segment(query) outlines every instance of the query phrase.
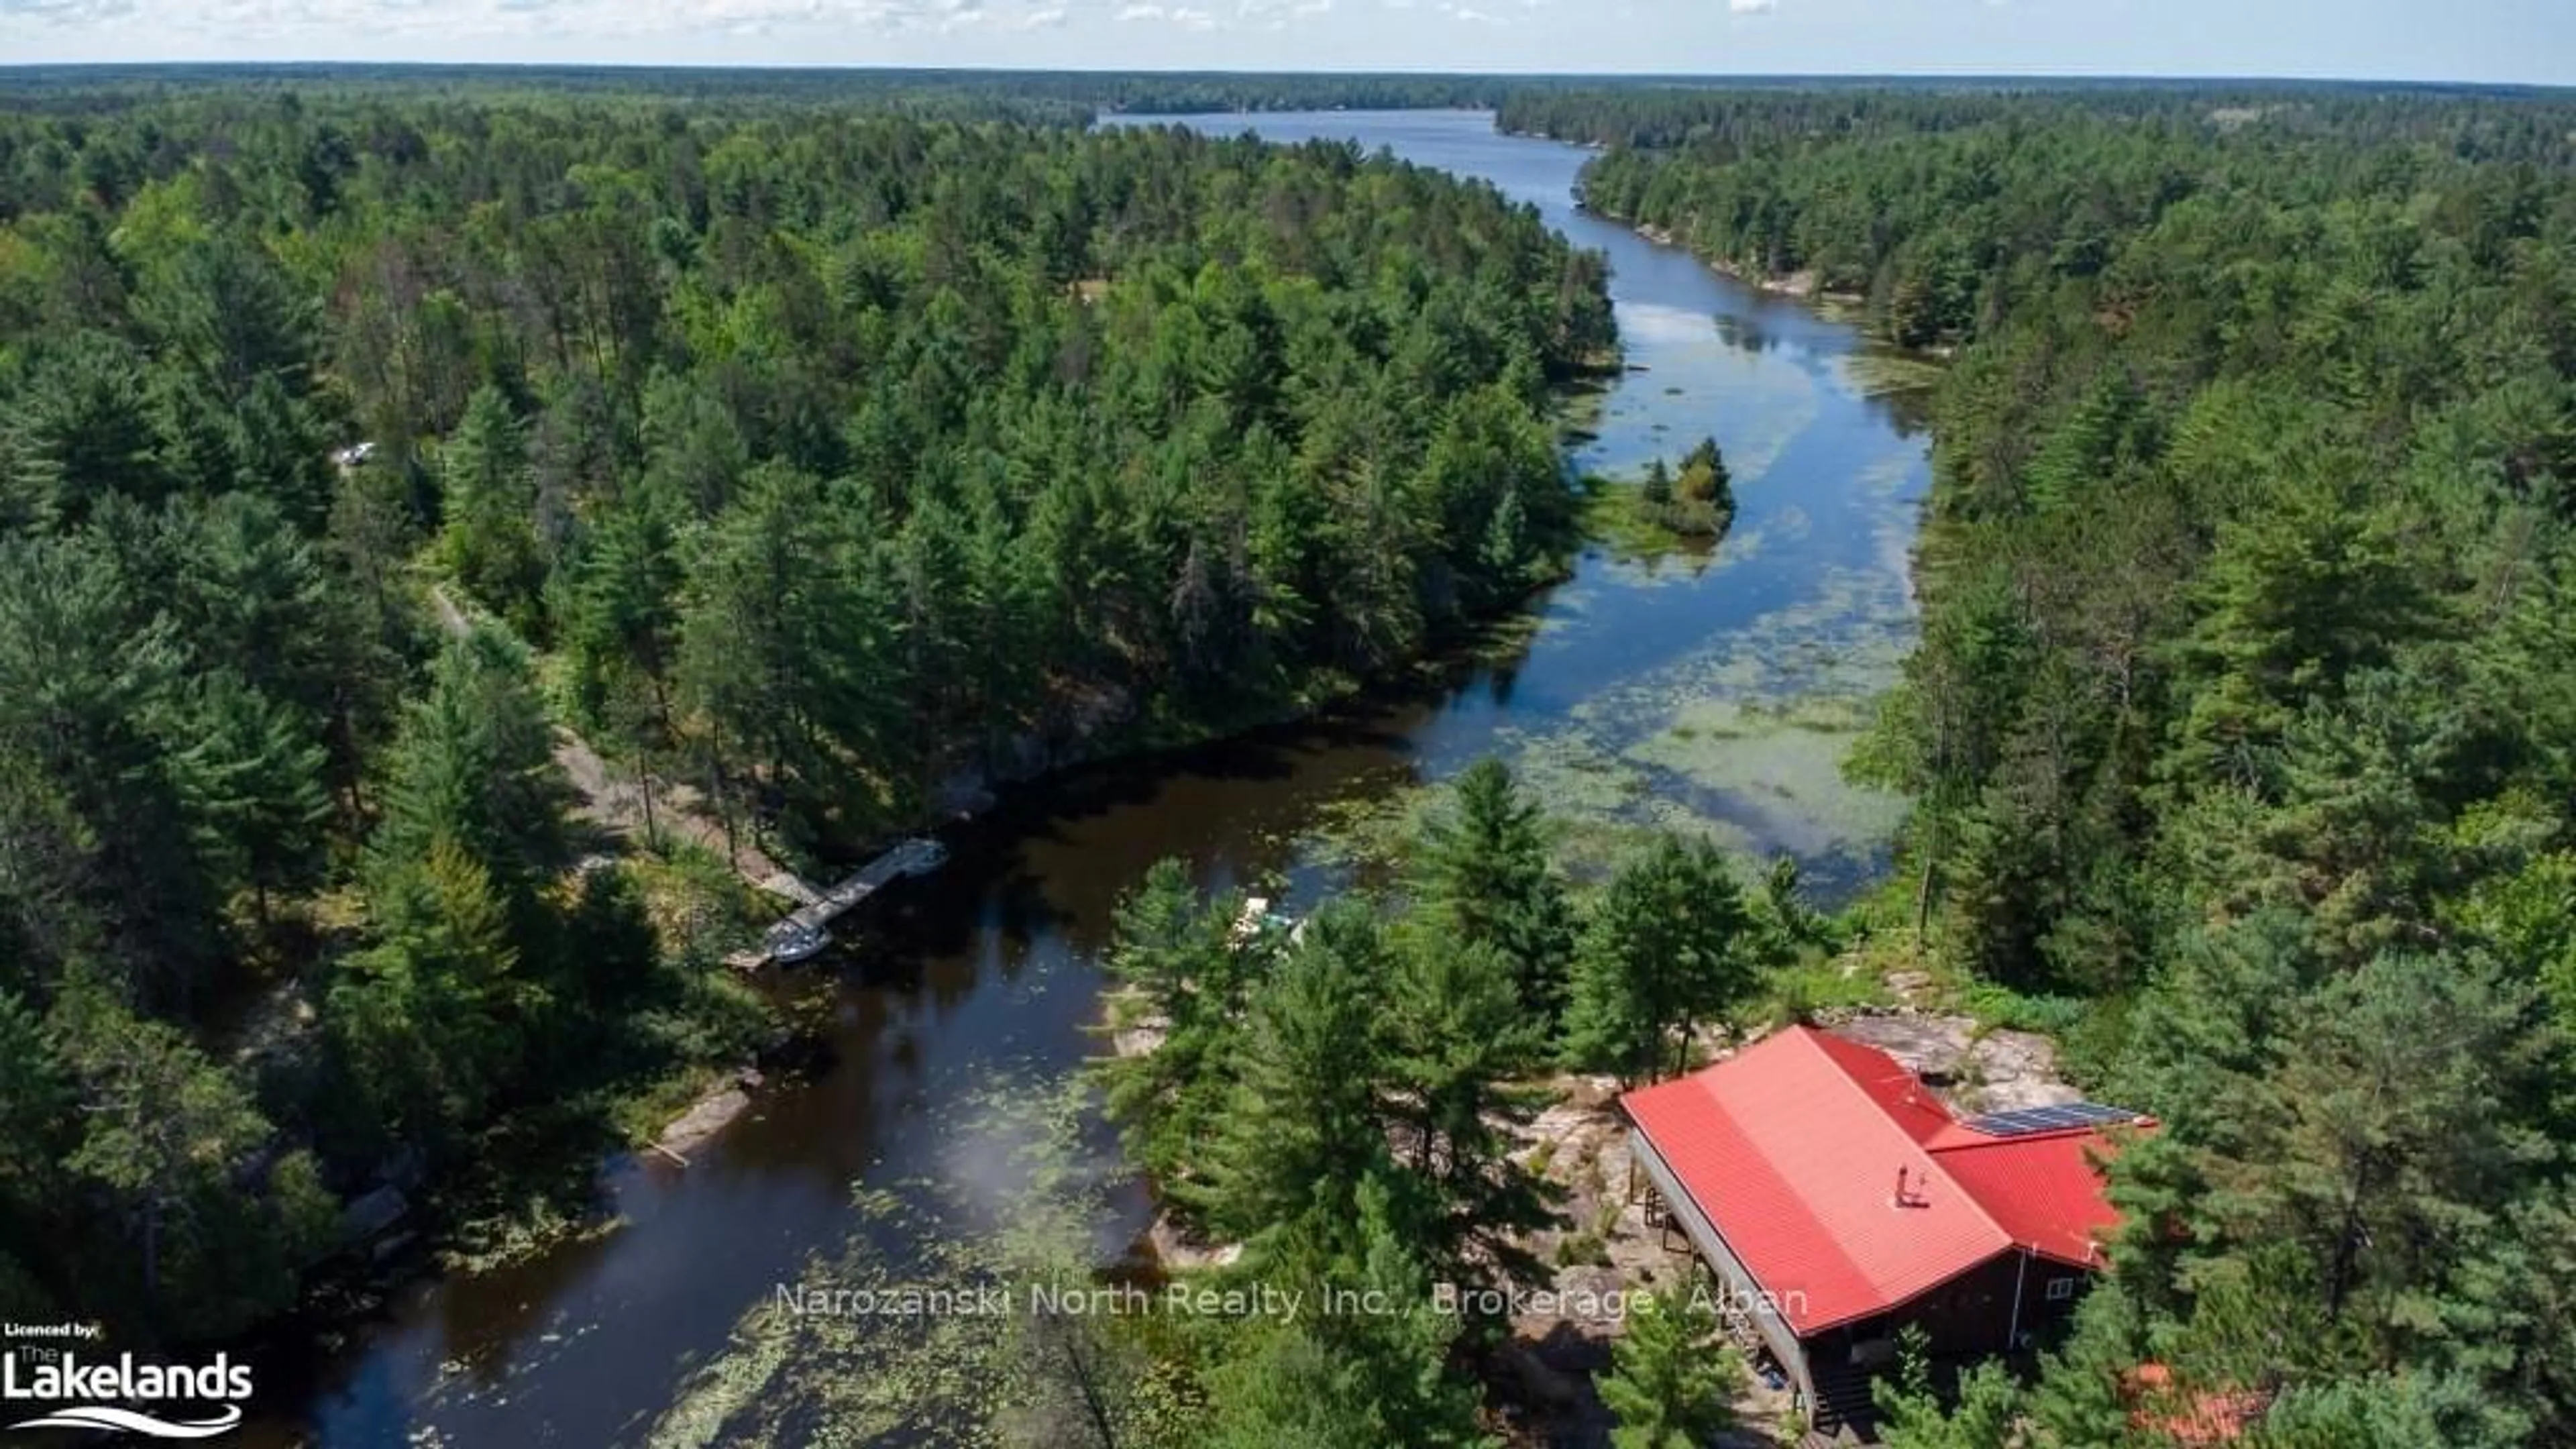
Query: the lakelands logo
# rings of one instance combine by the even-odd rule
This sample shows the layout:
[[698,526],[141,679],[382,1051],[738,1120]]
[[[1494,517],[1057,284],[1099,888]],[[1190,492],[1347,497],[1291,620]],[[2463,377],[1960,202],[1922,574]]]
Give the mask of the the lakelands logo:
[[[84,1358],[76,1347],[28,1347],[10,1343],[0,1346],[0,1398],[13,1407],[32,1403],[46,1406],[40,1414],[7,1425],[11,1430],[90,1429],[182,1440],[214,1438],[240,1426],[253,1387],[251,1369],[220,1353],[208,1364],[182,1366],[141,1361],[129,1351],[110,1358]],[[32,1325],[8,1324],[6,1338],[93,1342],[101,1336],[94,1324]],[[185,1416],[164,1403],[189,1405]],[[207,1415],[203,1410],[220,1404],[220,1412]]]

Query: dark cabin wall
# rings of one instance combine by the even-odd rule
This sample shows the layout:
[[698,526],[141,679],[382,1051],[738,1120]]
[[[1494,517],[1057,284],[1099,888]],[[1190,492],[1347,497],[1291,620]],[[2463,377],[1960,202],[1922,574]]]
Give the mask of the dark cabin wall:
[[[2096,1273],[2033,1254],[2029,1260],[2021,1317],[2021,1329],[2043,1348],[2062,1341],[2064,1329],[2084,1295],[2096,1282]],[[2051,1300],[2045,1296],[2048,1284],[2062,1280],[2073,1284],[2068,1297]]]
[[[2018,1329],[2045,1343],[2072,1312],[2093,1276],[2084,1270],[2033,1255],[2022,1270],[2023,1253],[2007,1252],[1943,1283],[1886,1314],[1816,1336],[1805,1346],[1819,1364],[1851,1362],[1856,1346],[1878,1344],[1877,1349],[1861,1348],[1859,1362],[1875,1366],[1891,1359],[1896,1335],[1907,1323],[1921,1326],[1929,1337],[1928,1351],[1935,1356],[1980,1355],[2008,1352],[2015,1327],[2013,1300],[2018,1273],[2022,1304]],[[2076,1282],[2070,1297],[2050,1300],[2047,1285],[2062,1278]]]
[[1896,1325],[1910,1322],[1920,1325],[1929,1336],[1929,1351],[1937,1356],[2009,1352],[2014,1325],[2013,1305],[2017,1276],[2022,1297],[2021,1331],[2038,1333],[2053,1316],[2050,1311],[2072,1303],[2049,1303],[2045,1297],[2047,1281],[2078,1272],[2035,1257],[2027,1257],[2027,1272],[2022,1268],[2026,1255],[2016,1251],[2002,1254],[1935,1288],[1888,1316]]
[[2009,1348],[2013,1296],[2022,1255],[2008,1252],[1939,1286],[1891,1316],[1920,1325],[1928,1333],[1930,1351],[1938,1355],[1999,1352]]

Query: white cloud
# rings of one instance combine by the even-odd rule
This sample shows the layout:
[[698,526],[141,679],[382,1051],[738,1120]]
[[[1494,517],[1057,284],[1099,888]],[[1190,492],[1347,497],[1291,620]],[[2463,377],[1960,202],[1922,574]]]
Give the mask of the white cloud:
[[[1114,18],[1121,22],[1140,22],[1163,21],[1189,30],[1204,31],[1218,28],[1221,19],[1212,11],[1187,5],[1167,6],[1152,0],[1135,0],[1114,12]],[[1051,7],[1055,17],[1047,24],[1061,24],[1065,18],[1062,5]]]
[[0,16],[15,20],[26,20],[48,26],[71,27],[88,26],[130,15],[136,10],[135,0],[0,0]]
[[1731,13],[1739,15],[1766,14],[1776,11],[1778,0],[1728,0],[1728,8]]
[[102,38],[150,30],[232,47],[247,45],[291,55],[353,36],[409,41],[461,40],[480,48],[515,38],[573,41],[602,38],[708,35],[823,37],[861,32],[925,36],[974,31],[1031,32],[1102,20],[1167,20],[1194,29],[1214,28],[1218,18],[1209,11],[1139,0],[1116,9],[1117,0],[147,0],[0,0],[0,25],[21,24],[59,33],[85,31]]

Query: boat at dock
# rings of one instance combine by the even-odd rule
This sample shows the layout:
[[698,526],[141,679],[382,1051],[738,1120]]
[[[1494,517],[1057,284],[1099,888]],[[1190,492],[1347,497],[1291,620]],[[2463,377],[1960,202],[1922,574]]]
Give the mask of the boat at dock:
[[827,890],[795,882],[786,893],[805,903],[770,928],[758,949],[737,954],[728,960],[739,968],[750,969],[766,963],[793,964],[819,955],[831,945],[830,922],[895,879],[927,875],[946,863],[950,855],[945,846],[932,838],[914,837],[900,842]]
[[830,945],[831,938],[828,932],[816,926],[788,918],[773,925],[764,937],[763,948],[768,960],[781,964],[795,964],[819,954]]

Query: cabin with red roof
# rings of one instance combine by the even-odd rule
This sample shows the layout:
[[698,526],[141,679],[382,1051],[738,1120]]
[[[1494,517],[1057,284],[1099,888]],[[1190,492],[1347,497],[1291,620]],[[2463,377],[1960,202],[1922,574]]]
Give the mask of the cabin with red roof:
[[1935,1359],[1956,1359],[2025,1351],[2061,1322],[2099,1269],[2116,1220],[2099,1169],[2121,1133],[2153,1128],[2150,1118],[2089,1102],[1964,1117],[1884,1051],[1802,1025],[1779,1032],[1704,1070],[1624,1095],[1634,1161],[1712,1274],[1731,1314],[1757,1334],[1795,1386],[1815,1430],[1869,1432],[1871,1374],[1894,1363],[1899,1330],[1919,1326]]

